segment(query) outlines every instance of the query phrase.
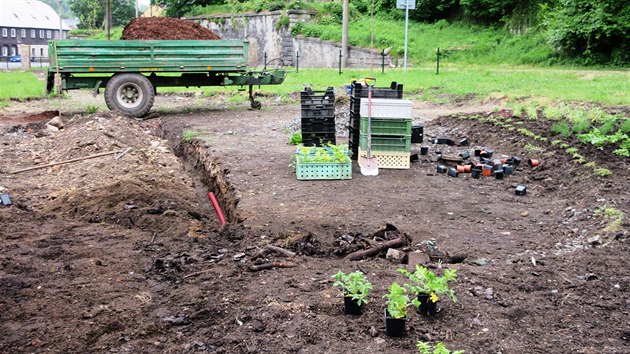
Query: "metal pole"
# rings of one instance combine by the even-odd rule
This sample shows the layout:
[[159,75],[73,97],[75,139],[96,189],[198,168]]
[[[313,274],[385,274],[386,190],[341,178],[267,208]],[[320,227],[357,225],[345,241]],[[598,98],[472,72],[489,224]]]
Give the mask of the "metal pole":
[[437,62],[436,75],[439,75],[440,56],[440,51],[438,46],[437,51]]
[[408,34],[408,24],[409,4],[409,0],[406,0],[405,5],[406,3],[405,10],[406,13],[405,18],[405,28],[404,49],[404,73],[406,73],[407,67],[407,54]]
[[[349,57],[348,52],[348,47],[349,15],[349,0],[343,0],[342,19],[342,45],[341,43],[343,53],[345,58]],[[345,66],[347,66],[347,59],[345,63]]]
[[265,50],[264,55],[264,64],[263,71],[266,71],[267,59],[267,54]]
[[107,0],[106,3],[106,28],[107,40],[110,40],[110,36],[111,20],[111,4],[110,0]]
[[[59,0],[58,3],[59,24],[59,38],[57,39],[63,39],[63,35],[62,18],[62,0]],[[29,54],[30,56],[30,53]]]
[[296,51],[296,73],[299,72],[299,57],[300,59],[299,51]]
[[382,61],[381,66],[382,70],[382,74],[384,74],[385,59],[385,55],[384,50],[382,53],[381,51]]
[[340,50],[339,53],[339,75],[343,74],[342,73],[342,50]]

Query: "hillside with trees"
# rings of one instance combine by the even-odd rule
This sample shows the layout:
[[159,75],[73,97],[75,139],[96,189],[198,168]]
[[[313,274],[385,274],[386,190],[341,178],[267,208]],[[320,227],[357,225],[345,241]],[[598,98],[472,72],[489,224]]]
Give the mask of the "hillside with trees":
[[[416,10],[410,12],[411,27],[416,26],[423,31],[436,26],[443,30],[448,27],[455,26],[470,32],[473,36],[477,34],[496,36],[494,46],[522,46],[530,48],[522,54],[535,57],[524,61],[534,64],[546,64],[558,62],[586,65],[605,65],[622,67],[630,64],[630,2],[622,0],[416,0]],[[256,12],[286,9],[312,9],[318,12],[318,23],[300,25],[294,33],[340,41],[343,1],[300,1],[260,0],[250,1],[228,0],[198,0],[192,1],[170,0],[151,0],[155,4],[166,6],[168,16],[178,17],[223,12]],[[352,26],[362,26],[371,21],[370,13],[378,23],[373,39],[350,38],[351,44],[368,47],[373,44],[378,48],[399,46],[397,39],[387,38],[386,34],[392,32],[392,28],[400,28],[404,19],[404,11],[396,9],[396,0],[349,0],[352,33]],[[463,46],[483,52],[487,50],[487,41],[481,46],[471,43]],[[94,0],[75,0],[75,2],[98,1]],[[361,28],[361,33],[365,34],[365,28]]]

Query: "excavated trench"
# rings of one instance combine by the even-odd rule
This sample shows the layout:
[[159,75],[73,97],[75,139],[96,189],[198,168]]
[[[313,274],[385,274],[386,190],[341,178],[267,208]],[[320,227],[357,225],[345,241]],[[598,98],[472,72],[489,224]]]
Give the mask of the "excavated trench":
[[216,198],[222,213],[227,223],[241,222],[238,212],[237,207],[239,199],[236,195],[235,189],[230,182],[230,170],[224,167],[219,158],[210,154],[206,143],[198,139],[192,139],[189,141],[184,141],[175,133],[165,129],[163,125],[159,125],[155,132],[157,136],[163,139],[167,139],[170,143],[176,156],[180,159],[186,171],[193,180],[197,197],[206,215],[218,214],[211,203],[208,193],[212,192]]

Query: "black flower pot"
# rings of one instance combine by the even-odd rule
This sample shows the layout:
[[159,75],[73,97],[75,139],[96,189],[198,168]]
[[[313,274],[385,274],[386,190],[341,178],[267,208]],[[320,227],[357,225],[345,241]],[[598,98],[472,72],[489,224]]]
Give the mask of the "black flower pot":
[[358,301],[351,298],[353,297],[345,296],[344,297],[344,305],[345,313],[347,314],[356,315],[360,315],[362,314],[363,302],[360,306],[357,302]]
[[387,309],[385,309],[385,315],[386,335],[390,337],[403,337],[406,332],[406,317],[400,318],[394,318],[389,316]]
[[417,297],[419,302],[420,302],[420,306],[418,307],[418,311],[422,314],[426,316],[427,315],[435,315],[437,312],[437,302],[434,302],[430,300],[430,295],[428,294],[423,293],[419,293]]

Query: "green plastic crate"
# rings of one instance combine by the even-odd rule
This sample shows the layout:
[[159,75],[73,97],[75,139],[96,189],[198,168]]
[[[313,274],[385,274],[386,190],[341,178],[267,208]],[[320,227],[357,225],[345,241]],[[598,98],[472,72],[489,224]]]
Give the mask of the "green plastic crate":
[[298,180],[319,180],[352,179],[352,166],[351,161],[342,163],[301,163],[298,156],[296,167],[296,175]]
[[[391,135],[402,136],[411,135],[412,125],[412,118],[371,118],[371,135]],[[368,122],[367,117],[361,117],[360,126],[360,133],[363,135],[367,135],[368,131]]]
[[[411,151],[411,135],[397,136],[376,136],[372,135],[371,140],[371,150],[377,152],[407,152]],[[361,150],[367,151],[367,135],[360,135],[360,146]]]

